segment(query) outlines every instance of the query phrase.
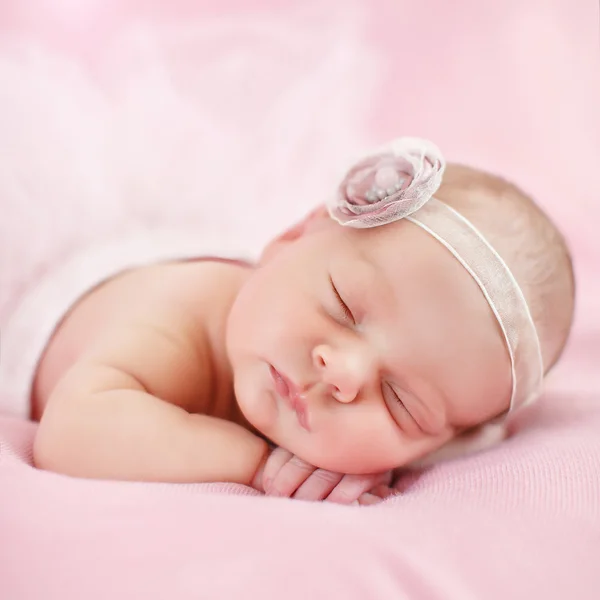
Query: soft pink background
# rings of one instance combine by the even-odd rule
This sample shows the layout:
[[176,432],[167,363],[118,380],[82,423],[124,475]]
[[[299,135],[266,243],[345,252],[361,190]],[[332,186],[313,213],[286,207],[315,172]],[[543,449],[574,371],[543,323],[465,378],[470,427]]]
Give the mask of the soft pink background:
[[4,0],[0,7],[0,322],[3,326],[35,278],[87,242],[127,232],[136,224],[215,229],[242,236],[249,229],[265,238],[324,199],[349,161],[367,146],[404,134],[432,137],[450,159],[466,161],[508,176],[530,192],[561,224],[572,246],[578,277],[578,317],[569,350],[549,380],[546,401],[516,421],[514,439],[496,451],[433,471],[383,508],[361,511],[218,494],[242,490],[196,486],[155,488],[74,481],[33,470],[27,465],[34,426],[0,417],[0,596],[7,598],[166,598],[277,597],[416,598],[596,598],[600,583],[596,565],[600,552],[600,240],[597,231],[600,220],[600,55],[597,0],[408,1],[375,0],[231,1]]

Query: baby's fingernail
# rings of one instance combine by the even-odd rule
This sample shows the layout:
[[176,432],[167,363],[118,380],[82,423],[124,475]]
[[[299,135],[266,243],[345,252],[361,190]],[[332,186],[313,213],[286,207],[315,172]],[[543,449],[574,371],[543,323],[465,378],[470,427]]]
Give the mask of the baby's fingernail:
[[364,493],[359,500],[359,504],[364,506],[365,505],[371,505],[378,504],[382,502],[382,498],[379,497],[369,493]]
[[272,479],[268,478],[264,479],[263,478],[262,485],[263,489],[265,493],[269,493],[268,492],[272,483]]

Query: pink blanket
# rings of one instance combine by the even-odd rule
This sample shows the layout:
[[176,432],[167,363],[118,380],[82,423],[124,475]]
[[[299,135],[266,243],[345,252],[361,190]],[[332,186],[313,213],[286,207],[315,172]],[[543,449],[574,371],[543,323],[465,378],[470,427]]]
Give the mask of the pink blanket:
[[[597,598],[600,588],[600,333],[600,283],[593,281],[600,259],[597,161],[600,154],[600,90],[596,1],[507,0],[503,3],[370,0],[281,2],[217,2],[179,0],[142,11],[136,0],[76,3],[11,0],[0,5],[0,320],[3,330],[40,277],[88,244],[157,224],[201,232],[215,230],[249,240],[267,237],[323,199],[355,152],[400,133],[435,138],[447,156],[509,175],[534,195],[562,225],[572,245],[578,273],[578,311],[572,341],[559,367],[550,375],[544,400],[512,421],[512,437],[499,448],[400,479],[398,496],[376,508],[354,508],[263,498],[251,490],[233,485],[149,485],[75,480],[31,468],[30,451],[35,424],[0,414],[0,599],[235,598],[442,598]],[[0,407],[20,402],[0,386]]]

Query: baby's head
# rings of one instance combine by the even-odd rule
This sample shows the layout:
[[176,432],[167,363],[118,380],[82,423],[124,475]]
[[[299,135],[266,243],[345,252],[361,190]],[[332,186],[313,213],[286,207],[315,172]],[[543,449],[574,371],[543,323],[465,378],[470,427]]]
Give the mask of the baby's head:
[[[345,473],[378,472],[405,465],[440,448],[460,433],[506,415],[538,395],[542,368],[546,373],[560,356],[569,332],[573,311],[574,284],[569,255],[562,236],[539,208],[515,186],[498,177],[459,165],[445,166],[435,147],[412,140],[399,140],[390,155],[365,160],[350,171],[335,202],[314,212],[268,245],[261,263],[238,294],[229,318],[227,340],[238,404],[248,421],[269,438],[315,466]],[[402,168],[394,170],[395,152],[415,177],[401,180]],[[388,186],[377,197],[377,185]]]

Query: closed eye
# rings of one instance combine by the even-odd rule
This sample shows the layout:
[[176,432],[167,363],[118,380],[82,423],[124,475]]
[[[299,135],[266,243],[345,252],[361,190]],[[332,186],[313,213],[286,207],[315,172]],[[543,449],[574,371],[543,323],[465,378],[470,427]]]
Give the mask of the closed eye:
[[[415,418],[406,406],[401,397],[396,391],[393,386],[388,383],[383,383],[381,388],[387,388],[389,391],[387,395],[389,399],[390,398],[389,402],[393,403],[393,404],[397,411],[399,410],[401,414],[406,415],[410,420],[412,426],[416,426],[419,431],[423,431]],[[385,394],[385,390],[383,393]]]
[[406,408],[399,395],[391,385],[387,383],[384,383],[383,386],[387,387],[389,391],[390,389],[390,394],[389,394],[394,402],[401,405],[401,407],[405,409],[406,411]]
[[330,283],[337,301],[343,313],[344,320],[349,321],[353,324],[357,323],[356,322],[353,314],[346,303],[341,296],[331,276],[329,277]]

